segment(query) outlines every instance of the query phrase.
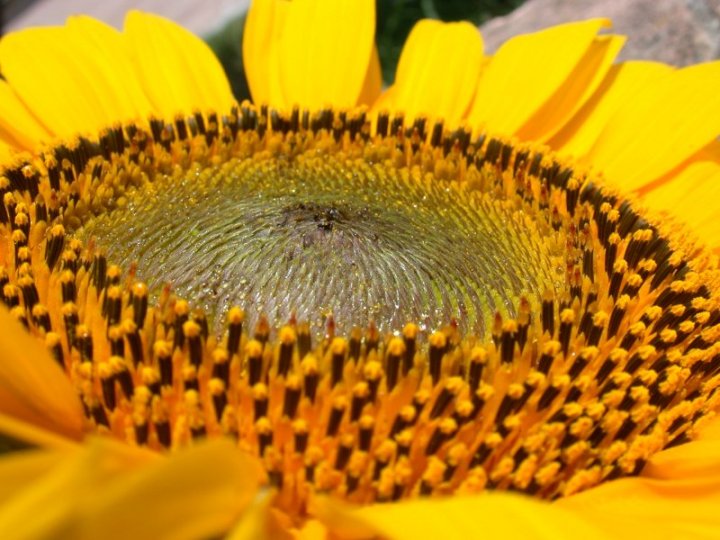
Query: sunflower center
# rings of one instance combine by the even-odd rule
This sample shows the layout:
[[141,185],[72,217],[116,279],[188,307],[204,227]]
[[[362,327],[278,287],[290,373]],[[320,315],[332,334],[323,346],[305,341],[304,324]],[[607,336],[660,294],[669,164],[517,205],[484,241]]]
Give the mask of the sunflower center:
[[313,150],[290,159],[259,157],[230,160],[221,165],[191,170],[180,178],[166,175],[131,193],[125,206],[87,221],[82,234],[106,249],[110,259],[125,266],[137,261],[137,275],[156,291],[166,282],[221,325],[230,306],[241,305],[250,313],[265,313],[277,328],[294,315],[319,327],[330,313],[342,330],[374,321],[381,330],[399,329],[408,321],[416,321],[429,329],[456,319],[461,329],[481,336],[495,312],[513,316],[521,295],[554,288],[557,274],[550,247],[530,213],[500,197],[437,180],[429,173],[405,174],[390,166]]
[[[205,436],[226,436],[237,441],[239,451],[256,455],[277,492],[273,504],[299,523],[307,518],[311,493],[327,494],[361,504],[422,496],[510,489],[552,500],[618,477],[639,473],[656,451],[692,438],[697,423],[717,409],[720,400],[720,308],[714,259],[699,251],[681,253],[676,240],[633,210],[631,203],[534,148],[445,130],[440,123],[426,134],[423,121],[404,128],[402,117],[378,116],[374,131],[364,113],[285,116],[246,105],[219,122],[214,114],[172,124],[151,121],[151,134],[132,125],[109,132],[0,174],[0,300],[34,334],[42,338],[82,399],[92,429],[161,451],[192,444]],[[252,313],[263,309],[277,323],[261,317],[250,326],[240,306],[222,313],[228,330],[217,336],[211,333],[203,311],[163,289],[155,302],[138,274],[157,289],[166,281],[218,319],[225,306],[236,303]],[[319,337],[300,317],[314,323],[318,314],[333,312],[345,331],[332,322]],[[368,319],[379,321],[388,330],[359,329]],[[125,280],[122,268],[107,261],[131,264]],[[421,318],[440,328],[423,330]],[[79,237],[66,237],[69,226]]]

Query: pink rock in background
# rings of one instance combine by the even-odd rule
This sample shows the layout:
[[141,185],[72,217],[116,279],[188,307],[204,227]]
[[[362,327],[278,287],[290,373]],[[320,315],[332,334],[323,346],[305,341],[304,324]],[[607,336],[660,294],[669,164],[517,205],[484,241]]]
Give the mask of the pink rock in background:
[[230,19],[243,13],[250,4],[250,0],[111,0],[107,1],[89,0],[36,0],[26,9],[10,20],[6,22],[5,32],[35,26],[62,25],[70,14],[86,14],[121,29],[126,12],[132,8],[158,14],[177,22],[197,34],[205,36],[219,29]]

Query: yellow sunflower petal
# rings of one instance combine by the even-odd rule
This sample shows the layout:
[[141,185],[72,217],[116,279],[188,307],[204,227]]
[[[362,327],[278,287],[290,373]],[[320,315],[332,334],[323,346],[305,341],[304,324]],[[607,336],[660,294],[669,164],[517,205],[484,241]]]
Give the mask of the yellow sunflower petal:
[[[17,531],[21,531],[24,539],[56,538],[60,535],[67,538],[82,538],[75,524],[83,518],[80,513],[86,504],[103,489],[137,467],[157,459],[151,453],[111,440],[97,440],[72,452],[66,452],[50,470],[33,478],[29,477],[13,497],[9,497],[0,508],[0,538],[19,538]],[[0,475],[0,483],[4,480]]]
[[156,538],[189,539],[216,537],[228,530],[254,497],[258,485],[255,466],[227,440],[216,440],[198,445],[163,458],[152,452],[107,439],[94,439],[79,451],[71,453],[59,464],[33,481],[29,481],[0,507],[0,535],[5,539],[11,533],[22,530],[25,538],[53,538],[58,536],[82,539],[105,538]]
[[0,341],[0,413],[35,425],[52,432],[78,440],[82,435],[84,416],[80,402],[68,379],[57,364],[39,342],[28,334],[26,330],[9,314],[5,308],[0,308],[0,327],[3,331]]
[[0,412],[0,436],[5,436],[33,447],[46,449],[67,450],[75,448],[81,443],[58,433],[39,427],[35,424],[24,421],[10,415]]
[[3,83],[0,93],[0,109],[4,113],[0,125],[0,130],[8,133],[19,148],[34,149],[42,142],[47,142],[52,134],[62,137],[71,137],[79,133],[91,133],[115,123],[146,118],[152,109],[137,81],[120,34],[108,26],[88,17],[70,17],[67,27],[32,29],[11,34],[0,42],[0,67],[9,84]]
[[720,61],[691,66],[675,71],[652,86],[646,86],[625,102],[604,128],[590,150],[587,159],[613,182],[627,190],[640,188],[671,170],[717,137],[720,130],[720,94],[717,90],[720,79]]
[[2,455],[0,459],[0,505],[14,497],[29,484],[47,474],[67,457],[67,453],[55,450],[40,449],[36,450],[29,450]]
[[673,68],[667,65],[655,62],[641,61],[631,61],[612,66],[596,92],[577,113],[549,142],[550,146],[568,155],[581,156],[587,154],[589,150],[609,120],[623,104],[627,100],[644,87],[653,86],[662,78],[669,75]]
[[692,155],[678,166],[653,181],[645,183],[635,191],[642,197],[654,190],[667,183],[676,181],[689,167],[703,163],[713,163],[720,166],[720,139],[716,139],[711,142]]
[[271,88],[271,79],[278,76],[275,69],[277,65],[273,49],[277,47],[284,24],[286,3],[278,0],[254,0],[247,12],[243,34],[243,65],[250,89],[253,101],[257,103],[270,103],[278,107],[284,107],[285,103],[279,103],[275,100]]
[[159,16],[132,11],[126,16],[124,31],[137,74],[144,90],[155,110],[165,118],[171,118],[180,113],[186,114],[193,109],[226,111],[235,103],[228,81],[221,65],[209,47],[202,40],[183,28]]
[[381,537],[395,540],[416,540],[420,538],[441,538],[445,540],[464,540],[470,538],[492,538],[573,539],[577,538],[592,539],[606,538],[579,516],[551,504],[512,494],[496,492],[475,496],[456,496],[448,498],[418,499],[397,503],[370,506],[354,509],[328,501],[326,510],[322,512],[322,519],[333,533],[342,539],[355,540]]
[[689,164],[670,181],[666,182],[645,194],[643,201],[646,206],[657,211],[666,211],[679,218],[693,230],[703,242],[712,247],[720,246],[720,222],[717,218],[720,207],[720,165],[711,161],[702,161]]
[[697,436],[699,440],[709,440],[720,441],[720,415],[717,415],[705,423],[704,422],[698,432]]
[[87,16],[72,16],[66,22],[68,29],[85,41],[84,49],[88,51],[87,68],[100,75],[98,83],[102,83],[101,91],[105,102],[115,109],[111,112],[113,119],[120,122],[146,120],[154,111],[138,80],[125,43],[122,34],[113,28],[97,20]]
[[360,96],[357,103],[361,105],[371,106],[378,98],[382,91],[382,74],[380,60],[377,46],[373,46],[371,58],[365,78]]
[[[677,486],[672,486],[673,493],[678,493],[692,485],[708,487],[720,497],[720,461],[718,457],[720,449],[720,440],[709,439],[690,442],[658,453],[648,462],[643,472],[644,477],[660,480],[678,480]],[[689,494],[695,496],[700,496],[699,492]],[[696,483],[699,478],[702,482]]]
[[408,122],[420,115],[444,118],[450,124],[457,123],[466,113],[474,94],[483,61],[483,41],[476,27],[467,22],[445,23],[435,20],[424,19],[418,22],[413,28],[405,44],[399,60],[395,82],[395,106],[405,113]]
[[252,502],[244,512],[241,519],[234,525],[232,529],[226,536],[226,540],[259,540],[265,538],[272,538],[269,533],[269,526],[270,510],[272,499],[270,492],[266,491],[255,496]]
[[720,440],[710,440],[688,443],[660,452],[651,458],[641,477],[629,478],[606,483],[587,491],[565,499],[558,500],[555,504],[595,523],[614,538],[652,538],[657,540],[684,539],[716,539],[720,530],[720,514],[716,511],[720,504]]
[[396,93],[395,86],[391,85],[383,91],[373,104],[371,110],[371,116],[375,116],[376,113],[380,112],[393,110],[395,107],[395,97]]
[[11,161],[13,156],[13,150],[15,147],[14,145],[10,145],[6,140],[5,141],[3,137],[0,133],[0,159],[3,163],[7,163]]
[[372,54],[375,29],[375,2],[371,0],[319,0],[291,2],[287,7],[286,21],[281,38],[279,55],[279,72],[286,103],[316,109],[331,104],[339,108],[355,106],[360,98]]
[[469,116],[470,122],[476,126],[483,126],[488,132],[507,135],[511,135],[518,131],[554,94],[566,82],[592,45],[599,30],[610,25],[608,19],[595,19],[586,21],[565,24],[534,33],[512,38],[501,47],[483,70]]
[[49,131],[36,120],[15,93],[6,81],[0,79],[0,138],[10,146],[18,149],[31,150],[37,148],[39,143],[51,140],[52,136]]
[[593,94],[604,79],[617,55],[627,39],[623,36],[600,36],[595,39],[564,84],[557,90],[552,98],[546,102],[518,132],[517,136],[524,140],[531,140],[541,142],[546,141],[561,129]]
[[329,533],[328,529],[321,521],[314,519],[308,520],[296,534],[296,540],[327,540],[329,537]]
[[231,527],[256,495],[258,478],[258,472],[250,458],[244,455],[228,440],[216,439],[170,455],[168,459],[155,460],[146,467],[117,476],[84,501],[81,518],[77,524],[83,538],[157,538],[190,539],[217,537]]
[[9,34],[0,41],[0,70],[19,98],[52,133],[60,137],[71,137],[78,134],[94,132],[112,123],[112,118],[103,102],[101,92],[102,84],[98,85],[98,77],[86,69],[83,59],[90,55],[81,39],[66,28],[48,27],[44,28],[33,28]]

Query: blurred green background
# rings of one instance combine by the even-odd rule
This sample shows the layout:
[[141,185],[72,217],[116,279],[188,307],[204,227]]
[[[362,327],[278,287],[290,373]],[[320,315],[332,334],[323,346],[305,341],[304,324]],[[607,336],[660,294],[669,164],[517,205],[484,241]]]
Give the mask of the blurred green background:
[[[479,25],[490,18],[508,13],[523,3],[523,0],[377,0],[377,13],[376,39],[379,49],[385,85],[392,83],[397,62],[404,42],[412,27],[417,20],[424,18],[433,18],[448,21],[467,20]],[[236,97],[240,100],[249,98],[249,92],[243,69],[240,45],[244,23],[244,16],[231,20],[221,31],[206,39],[221,61],[231,82]]]

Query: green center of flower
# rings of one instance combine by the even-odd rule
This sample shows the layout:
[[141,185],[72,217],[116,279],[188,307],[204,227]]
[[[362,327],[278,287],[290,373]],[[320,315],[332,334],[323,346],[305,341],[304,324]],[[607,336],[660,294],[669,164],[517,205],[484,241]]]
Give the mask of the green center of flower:
[[165,282],[179,295],[204,310],[220,330],[227,309],[241,304],[249,313],[265,313],[276,328],[294,316],[320,328],[330,313],[342,331],[374,321],[381,330],[398,329],[411,320],[431,329],[456,319],[461,329],[482,336],[496,311],[514,317],[520,296],[556,288],[553,280],[563,276],[561,264],[553,263],[552,249],[531,213],[499,196],[436,180],[431,174],[403,174],[396,168],[332,155],[308,153],[293,159],[232,159],[221,165],[191,170],[180,179],[166,175],[129,194],[127,205],[87,221],[82,234],[107,250],[109,259],[126,267],[137,260],[137,275],[158,292]]

